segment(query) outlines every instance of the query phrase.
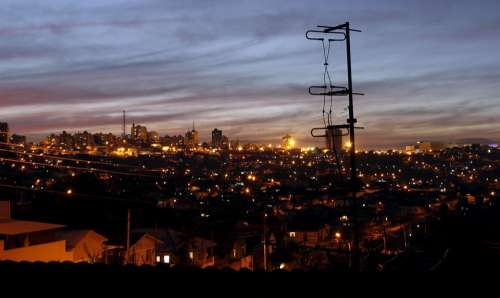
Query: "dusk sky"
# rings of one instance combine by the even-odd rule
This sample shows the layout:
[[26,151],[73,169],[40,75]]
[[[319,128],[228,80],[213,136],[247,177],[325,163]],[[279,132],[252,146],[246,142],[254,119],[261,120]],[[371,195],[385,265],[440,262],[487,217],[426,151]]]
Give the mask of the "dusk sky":
[[[127,111],[129,124],[134,121],[162,134],[185,134],[194,120],[203,140],[208,140],[210,131],[217,126],[232,140],[278,143],[283,135],[289,133],[297,137],[300,145],[319,144],[309,134],[310,128],[322,126],[322,98],[307,95],[307,86],[322,83],[322,43],[306,40],[303,33],[317,25],[336,25],[347,21],[364,32],[352,34],[353,77],[355,90],[366,93],[364,97],[355,97],[355,111],[359,125],[366,128],[358,134],[361,148],[386,148],[422,139],[446,141],[468,138],[485,138],[500,141],[500,2],[492,0],[348,1],[284,1],[94,0],[79,1],[63,0],[2,0],[0,10],[0,121],[8,122],[12,132],[37,137],[53,132],[67,131],[120,132],[122,109]],[[334,45],[331,66],[336,84],[345,84],[345,44]],[[340,123],[345,119],[346,98],[338,97],[334,105]]]

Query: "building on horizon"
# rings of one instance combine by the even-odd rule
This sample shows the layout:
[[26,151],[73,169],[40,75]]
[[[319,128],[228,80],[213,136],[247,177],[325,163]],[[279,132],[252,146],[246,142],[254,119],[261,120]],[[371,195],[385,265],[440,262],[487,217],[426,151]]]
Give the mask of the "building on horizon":
[[9,128],[8,123],[4,122],[0,122],[0,142],[7,143],[9,142]]
[[287,149],[294,149],[296,144],[295,139],[289,133],[282,138],[282,148]]
[[185,137],[185,145],[188,147],[196,147],[198,146],[200,141],[199,137],[199,133],[196,129],[195,131],[194,120],[192,130],[186,132]]
[[154,131],[149,131],[147,135],[148,136],[147,138],[149,143],[156,143],[160,142],[160,137],[158,132]]
[[59,145],[72,146],[73,146],[75,142],[72,134],[68,133],[64,130],[60,136],[59,139]]
[[326,130],[326,139],[325,137],[326,143],[326,149],[338,153],[342,152],[343,141],[342,130],[338,128],[330,128]]
[[212,132],[212,144],[211,142],[212,148],[222,148],[222,144],[223,140],[222,130],[220,130],[216,128],[214,128],[214,130]]
[[228,150],[232,149],[231,148],[230,142],[228,137],[224,135],[222,137],[221,148]]
[[146,143],[148,140],[148,132],[146,127],[145,126],[137,125],[134,122],[131,129],[131,137],[132,141],[139,143]]
[[161,143],[168,146],[179,147],[180,147],[184,146],[185,142],[185,138],[181,135],[173,136],[166,135],[160,139]]
[[10,201],[0,201],[0,261],[6,260],[19,262],[23,261],[32,262],[62,262],[66,261],[73,262],[87,262],[92,263],[104,261],[107,246],[105,244],[107,238],[91,230],[64,230],[66,226],[57,224],[13,219],[11,216],[11,206]]
[[452,144],[451,146],[440,142],[422,141],[418,141],[414,144],[405,146],[405,152],[409,154],[414,153],[423,153],[435,151],[439,151],[446,148],[452,147]]
[[94,139],[92,134],[86,131],[82,132],[84,133],[76,133],[73,138],[75,146],[82,148],[86,148],[88,146],[94,146]]

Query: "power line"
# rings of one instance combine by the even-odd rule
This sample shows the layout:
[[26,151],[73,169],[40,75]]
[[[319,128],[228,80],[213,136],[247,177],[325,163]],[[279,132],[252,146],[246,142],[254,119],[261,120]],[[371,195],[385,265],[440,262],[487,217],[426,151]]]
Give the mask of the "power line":
[[72,190],[70,194],[67,192],[51,190],[33,188],[22,186],[13,185],[0,183],[0,188],[6,188],[20,190],[24,190],[34,192],[41,192],[58,194],[63,196],[70,197],[81,197],[95,199],[111,200],[116,201],[120,201],[132,203],[152,204],[154,203],[146,201],[140,200],[128,199],[116,197],[105,196],[89,195],[91,194],[74,193]]
[[93,168],[86,168],[70,166],[53,165],[53,164],[44,163],[29,161],[22,161],[14,159],[2,157],[0,157],[0,161],[7,161],[9,162],[25,164],[35,166],[43,166],[56,168],[61,169],[67,169],[65,170],[71,169],[81,171],[95,172],[99,172],[117,175],[131,176],[144,177],[155,178],[159,178],[159,177],[148,175],[129,173],[101,169]]
[[85,163],[90,164],[98,164],[117,167],[126,167],[138,169],[142,169],[141,167],[137,166],[130,165],[117,163],[111,163],[96,161],[81,159],[65,157],[55,155],[45,154],[46,153],[39,154],[20,151],[14,150],[4,149],[0,149],[0,151],[13,153],[31,156],[36,157],[52,159],[65,160]]

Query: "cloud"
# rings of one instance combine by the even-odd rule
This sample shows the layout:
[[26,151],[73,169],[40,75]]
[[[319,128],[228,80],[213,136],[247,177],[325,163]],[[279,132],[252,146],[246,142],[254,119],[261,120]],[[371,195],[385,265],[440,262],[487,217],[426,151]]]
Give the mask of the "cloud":
[[[365,130],[359,132],[359,143],[367,147],[398,145],[420,137],[435,138],[480,137],[500,139],[497,116],[500,59],[495,50],[500,44],[496,7],[500,8],[497,1],[487,1],[480,4],[463,1],[416,1],[403,3],[399,1],[234,1],[178,1],[92,0],[70,4],[62,0],[46,2],[6,0],[0,20],[0,35],[4,41],[0,46],[0,119],[8,121],[16,132],[29,134],[59,130],[119,130],[120,111],[124,109],[137,121],[163,133],[183,133],[193,118],[199,122],[203,134],[207,136],[213,127],[221,127],[230,137],[259,141],[279,140],[284,133],[293,133],[303,143],[322,142],[309,136],[309,129],[321,125],[322,98],[307,96],[307,87],[322,80],[322,56],[320,43],[305,41],[304,31],[319,24],[339,23],[348,20],[364,31],[352,36],[354,88],[368,95],[354,98],[356,113]],[[338,83],[345,84],[344,45],[334,45],[330,66]],[[334,107],[340,118],[345,117],[346,100],[336,97]]]

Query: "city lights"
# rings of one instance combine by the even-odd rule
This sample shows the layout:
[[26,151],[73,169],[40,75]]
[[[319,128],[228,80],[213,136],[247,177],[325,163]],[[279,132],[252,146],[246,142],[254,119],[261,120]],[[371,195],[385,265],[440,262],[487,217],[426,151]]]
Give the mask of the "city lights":
[[[81,285],[69,291],[60,288],[66,283],[57,277],[36,286],[20,274],[21,288],[4,279],[4,292],[16,295],[30,288],[71,295],[86,287],[100,293],[97,283],[76,276],[106,276],[101,280],[108,286],[113,276],[121,283],[113,289],[159,288],[159,295],[185,295],[194,288],[210,298],[212,291],[240,296],[255,289],[262,297],[273,291],[244,272],[250,271],[271,276],[283,272],[288,283],[266,282],[287,297],[286,290],[298,293],[301,286],[313,298],[317,288],[323,288],[332,296],[360,297],[359,290],[368,290],[368,298],[395,292],[404,297],[421,291],[423,296],[451,296],[471,284],[478,298],[497,291],[495,282],[469,280],[482,272],[496,272],[500,258],[500,150],[499,83],[500,1],[413,1],[395,5],[394,1],[259,1],[70,1],[10,0],[2,2],[0,112],[0,271],[9,274],[34,272],[37,279],[53,272],[63,273]],[[468,282],[436,281],[445,288],[444,294],[407,275],[408,271],[463,275]],[[363,282],[363,273],[383,275],[384,282]],[[235,282],[217,273],[241,275],[245,281],[234,290]],[[127,282],[124,275],[145,275],[147,282]],[[340,276],[325,283],[315,276],[318,272]],[[400,282],[384,273],[393,273],[411,284],[399,291]],[[188,283],[182,287],[175,276]]]

